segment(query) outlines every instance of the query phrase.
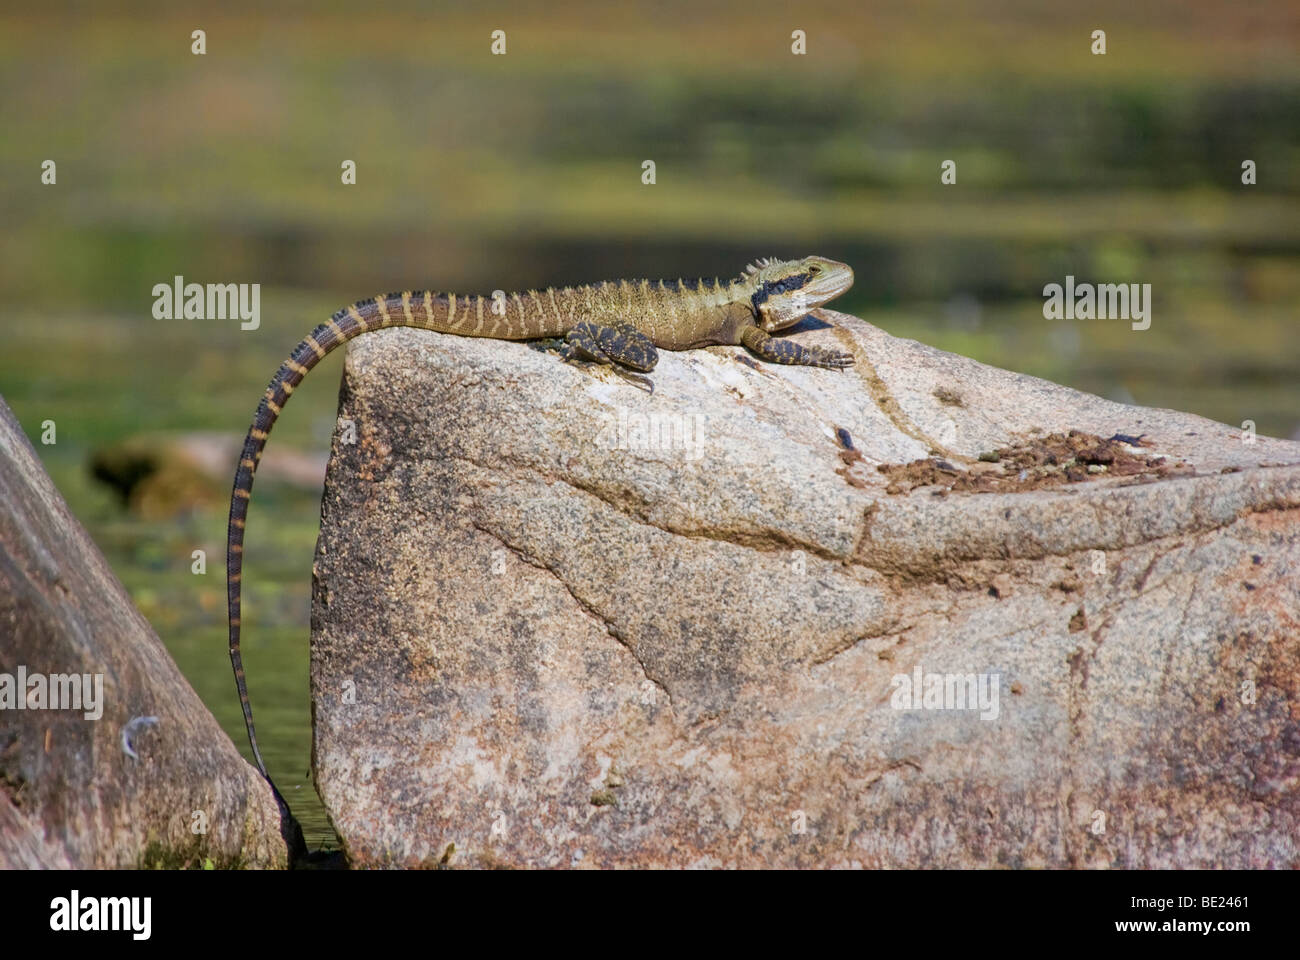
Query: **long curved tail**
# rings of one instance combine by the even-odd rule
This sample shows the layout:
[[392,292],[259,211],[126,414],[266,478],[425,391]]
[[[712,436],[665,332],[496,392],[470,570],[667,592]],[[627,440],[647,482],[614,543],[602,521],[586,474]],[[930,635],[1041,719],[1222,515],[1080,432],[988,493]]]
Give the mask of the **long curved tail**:
[[[245,524],[255,472],[269,434],[284,405],[307,373],[333,350],[365,332],[387,327],[410,326],[469,336],[516,339],[559,335],[566,326],[558,308],[550,318],[536,305],[533,316],[526,316],[523,302],[517,297],[507,300],[498,311],[482,298],[406,291],[360,301],[340,310],[300,342],[272,377],[248,431],[235,475],[229,514],[227,548],[227,583],[229,626],[229,651],[252,753],[262,776],[271,782],[257,742],[240,650],[241,620],[241,586]],[[540,302],[530,297],[528,302],[534,306]]]
[[[257,742],[240,650],[243,547],[246,520],[256,468],[270,432],[293,391],[313,367],[333,350],[363,332],[386,325],[377,305],[383,302],[385,309],[392,295],[354,304],[338,312],[327,322],[318,326],[297,345],[272,378],[258,407],[245,439],[234,479],[229,515],[227,541],[227,578],[229,651],[250,745],[257,766],[263,777],[271,782]],[[410,304],[412,294],[399,295],[404,303]]]

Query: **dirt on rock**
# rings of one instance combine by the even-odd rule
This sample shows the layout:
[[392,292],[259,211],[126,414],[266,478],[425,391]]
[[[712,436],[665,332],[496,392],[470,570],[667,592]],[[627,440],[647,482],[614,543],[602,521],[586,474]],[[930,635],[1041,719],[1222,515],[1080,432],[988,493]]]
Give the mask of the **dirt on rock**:
[[960,493],[1020,492],[1112,477],[1131,477],[1141,481],[1196,474],[1193,466],[1182,459],[1171,463],[1167,457],[1141,452],[1154,445],[1143,437],[1115,433],[1107,439],[1078,429],[1027,438],[983,454],[974,462],[962,468],[943,458],[932,457],[901,464],[879,464],[876,469],[888,479],[887,494],[905,494],[919,488],[934,488],[935,494]]

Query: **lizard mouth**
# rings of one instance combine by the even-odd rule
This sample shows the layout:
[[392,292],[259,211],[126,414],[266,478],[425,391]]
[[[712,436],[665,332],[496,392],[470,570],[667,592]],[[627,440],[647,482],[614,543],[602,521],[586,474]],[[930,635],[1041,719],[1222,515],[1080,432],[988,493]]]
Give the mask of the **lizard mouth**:
[[815,309],[840,296],[853,286],[854,279],[853,270],[846,264],[834,261],[823,261],[818,271],[805,286],[810,309]]

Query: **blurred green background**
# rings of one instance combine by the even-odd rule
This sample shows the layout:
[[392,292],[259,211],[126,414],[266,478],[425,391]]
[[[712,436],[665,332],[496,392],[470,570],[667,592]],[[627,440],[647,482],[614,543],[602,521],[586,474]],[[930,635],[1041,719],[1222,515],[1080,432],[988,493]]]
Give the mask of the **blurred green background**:
[[[390,5],[90,4],[0,14],[0,74],[3,78],[0,386],[64,494],[233,740],[247,749],[224,646],[224,503],[199,498],[168,517],[132,511],[87,472],[93,452],[154,431],[218,431],[242,436],[266,380],[295,341],[342,302],[408,286],[480,292],[629,276],[732,276],[754,256],[824,254],[853,264],[857,286],[836,306],[901,335],[1120,400],[1186,410],[1281,437],[1300,431],[1300,259],[1300,6],[1291,1],[1049,4],[1038,2],[606,3],[582,1],[531,5],[409,3]],[[265,754],[316,847],[336,843],[309,783],[308,606],[320,489],[260,480],[249,523],[245,585],[245,658]],[[1081,280],[1153,284],[1152,329],[1134,333],[1126,321],[1044,321],[1041,288],[1069,273]],[[234,321],[153,320],[151,287],[180,273],[188,281],[261,283],[262,329],[243,333]],[[282,417],[266,457],[328,449],[340,361],[331,357]],[[489,55],[491,30],[506,30],[507,55]],[[807,31],[807,56],[790,54],[792,30]],[[189,572],[193,549],[208,550],[208,573]],[[43,420],[57,421],[58,443],[38,443]],[[207,54],[191,55],[191,30],[206,30]],[[1091,55],[1092,30],[1106,30],[1108,54]],[[40,184],[41,162],[57,161],[57,185]],[[940,184],[941,162],[957,162],[957,185]],[[340,184],[342,161],[357,162],[357,185]],[[1240,183],[1245,159],[1258,164],[1258,185]],[[657,184],[641,184],[643,160],[656,161]]]

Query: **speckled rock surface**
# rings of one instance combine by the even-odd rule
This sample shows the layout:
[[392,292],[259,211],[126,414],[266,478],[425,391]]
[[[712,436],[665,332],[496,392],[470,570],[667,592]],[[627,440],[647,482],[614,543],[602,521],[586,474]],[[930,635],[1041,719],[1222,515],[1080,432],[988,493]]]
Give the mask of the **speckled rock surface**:
[[[541,347],[391,329],[358,339],[349,349],[316,563],[312,657],[316,780],[354,863],[362,865],[953,867],[1297,867],[1300,856],[1300,447],[1185,414],[1119,404],[943,353],[827,310],[833,328],[797,330],[796,339],[854,351],[859,365],[845,372],[762,365],[737,347],[661,355],[652,395],[616,375],[565,365]],[[916,709],[903,696],[919,677]]]
[[[54,487],[8,407],[0,399],[0,675],[0,778],[0,868],[193,867],[210,858],[216,866],[277,867],[289,860],[279,811],[270,788],[238,751],[196,695]],[[75,674],[102,676],[96,707],[50,709],[43,682],[31,683],[33,676],[47,677]],[[134,758],[124,748],[124,727],[137,718],[128,738]],[[29,708],[15,709],[17,693]],[[18,685],[21,670],[29,683]]]

